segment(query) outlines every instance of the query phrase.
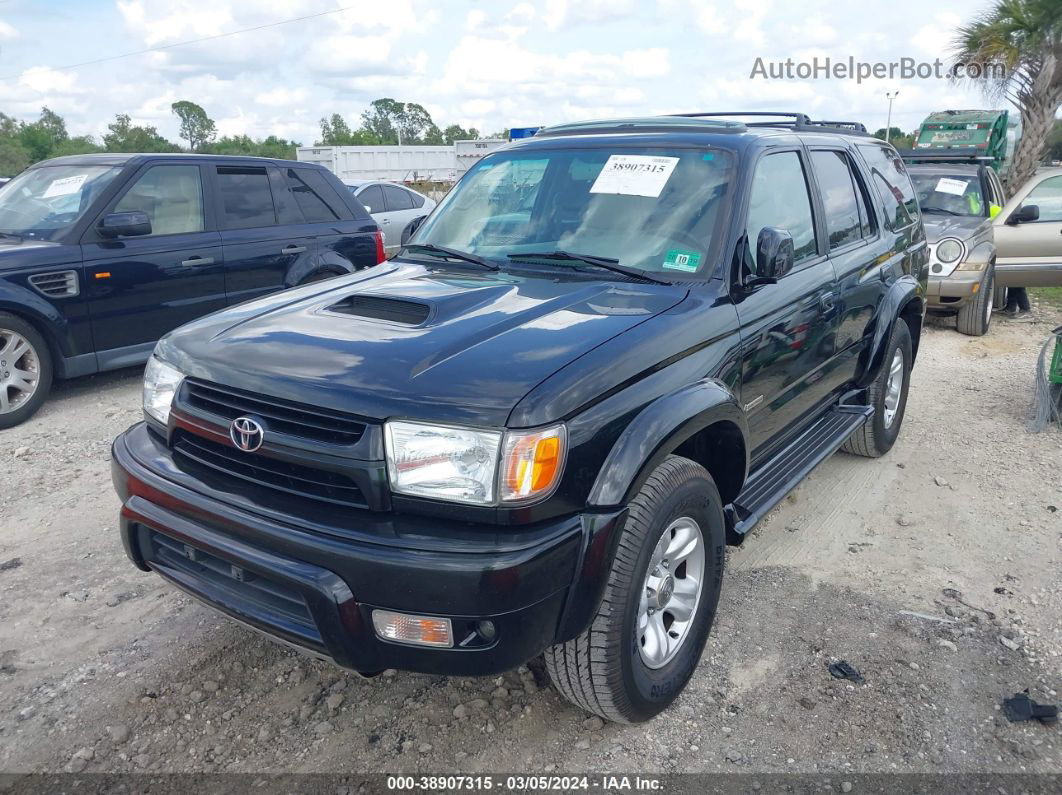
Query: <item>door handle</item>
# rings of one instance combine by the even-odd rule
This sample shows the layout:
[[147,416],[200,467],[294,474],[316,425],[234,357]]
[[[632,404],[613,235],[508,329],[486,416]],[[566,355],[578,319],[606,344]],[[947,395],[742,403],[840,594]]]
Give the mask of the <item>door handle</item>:
[[827,313],[833,310],[835,305],[834,297],[832,293],[824,293],[819,296],[819,305],[820,309],[823,313]]
[[391,223],[390,219],[385,218],[378,221],[379,225],[388,225]]
[[211,257],[192,256],[188,259],[182,260],[180,264],[183,266],[205,266],[214,264],[215,260]]
[[289,255],[292,254],[297,254],[305,252],[308,248],[305,246],[293,245],[289,245],[282,249],[280,253]]

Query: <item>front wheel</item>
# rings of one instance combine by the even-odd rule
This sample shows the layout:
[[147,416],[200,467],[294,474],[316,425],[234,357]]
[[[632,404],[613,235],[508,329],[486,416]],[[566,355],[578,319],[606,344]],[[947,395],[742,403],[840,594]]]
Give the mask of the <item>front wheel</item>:
[[46,342],[36,328],[17,316],[0,312],[0,429],[12,427],[28,419],[44,402],[50,390],[53,376],[53,368],[51,354]]
[[990,325],[995,299],[994,268],[989,266],[977,292],[971,300],[959,310],[957,318],[957,329],[960,333],[971,336],[981,336],[988,332]]
[[553,684],[572,703],[607,720],[626,723],[646,721],[664,710],[684,689],[695,670],[711,628],[719,598],[724,565],[725,527],[720,495],[708,471],[691,460],[671,455],[655,469],[632,502],[611,567],[602,601],[589,629],[575,639],[548,649],[544,655]]

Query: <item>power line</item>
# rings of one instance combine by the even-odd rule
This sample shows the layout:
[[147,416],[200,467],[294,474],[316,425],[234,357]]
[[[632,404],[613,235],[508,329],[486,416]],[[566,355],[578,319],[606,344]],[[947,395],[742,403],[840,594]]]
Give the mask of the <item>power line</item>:
[[[316,13],[232,31],[144,49],[56,67],[43,67],[53,71],[65,71],[82,67],[175,48],[203,42],[215,40],[250,32],[271,28],[330,15],[346,10],[351,7],[344,6]],[[5,81],[21,77],[27,69],[19,73],[0,77],[0,81]]]

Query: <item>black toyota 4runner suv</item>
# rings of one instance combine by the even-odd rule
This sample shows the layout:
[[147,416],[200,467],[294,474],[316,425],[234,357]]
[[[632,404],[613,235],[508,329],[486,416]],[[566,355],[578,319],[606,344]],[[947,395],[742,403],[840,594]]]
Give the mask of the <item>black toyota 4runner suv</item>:
[[23,422],[43,404],[54,378],[67,378],[139,364],[148,359],[156,341],[167,331],[221,308],[288,287],[355,271],[384,260],[383,235],[365,209],[333,175],[320,165],[258,158],[177,154],[101,154],[64,157],[42,162],[21,173],[0,191],[0,429]]
[[801,113],[741,123],[724,113],[564,124],[486,156],[470,170],[394,259],[368,271],[249,302],[187,325],[161,339],[144,375],[145,420],[118,437],[113,448],[113,480],[122,502],[121,537],[131,561],[253,628],[366,675],[388,668],[457,675],[495,674],[543,654],[556,688],[578,705],[611,721],[642,721],[660,712],[686,686],[706,642],[719,598],[726,539],[738,540],[818,463],[839,448],[870,457],[885,454],[899,435],[925,308],[927,248],[912,185],[897,152],[851,125],[811,122]]

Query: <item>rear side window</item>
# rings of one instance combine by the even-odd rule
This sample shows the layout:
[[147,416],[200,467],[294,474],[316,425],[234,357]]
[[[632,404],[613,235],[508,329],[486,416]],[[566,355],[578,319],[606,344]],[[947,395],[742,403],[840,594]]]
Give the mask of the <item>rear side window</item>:
[[423,206],[425,202],[425,197],[417,193],[409,192],[410,197],[413,203],[413,208],[419,208]]
[[788,231],[793,239],[796,263],[817,254],[812,208],[806,179],[798,152],[790,151],[767,155],[757,163],[750,198],[747,229],[751,263],[755,266],[755,253],[759,232],[766,227],[774,227]]
[[271,226],[276,224],[277,220],[267,172],[264,167],[217,167],[217,173],[222,213],[222,226],[227,229],[235,229]]
[[413,208],[412,197],[409,192],[397,187],[386,185],[382,187],[388,211],[397,211],[411,209]]
[[813,151],[811,157],[820,192],[824,210],[830,249],[836,249],[860,240],[868,233],[866,212],[862,206],[862,197],[851,168],[851,164],[845,153],[838,151]]
[[913,186],[901,159],[896,152],[883,146],[871,145],[860,145],[859,149],[869,167],[875,191],[883,205],[886,225],[894,231],[905,228],[919,219],[919,210]]
[[331,222],[337,220],[338,216],[329,206],[327,202],[302,179],[297,169],[287,168],[286,173],[287,184],[308,223]]
[[380,186],[373,185],[366,188],[359,193],[357,197],[370,213],[377,213],[385,211],[383,193]]

